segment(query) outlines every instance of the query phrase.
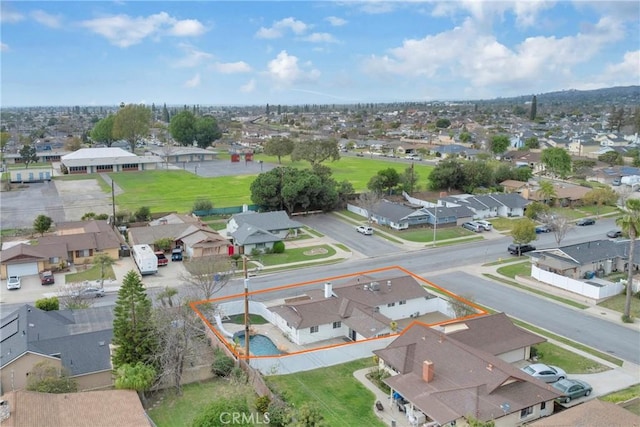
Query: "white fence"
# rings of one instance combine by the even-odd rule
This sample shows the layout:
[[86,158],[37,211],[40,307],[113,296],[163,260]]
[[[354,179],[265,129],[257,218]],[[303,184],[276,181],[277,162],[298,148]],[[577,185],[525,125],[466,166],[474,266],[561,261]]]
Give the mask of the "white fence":
[[577,280],[540,269],[540,268],[532,264],[531,276],[537,280],[555,287],[569,291],[598,301],[604,299],[617,295],[623,291],[624,287],[621,283],[612,283],[609,285],[597,285]]

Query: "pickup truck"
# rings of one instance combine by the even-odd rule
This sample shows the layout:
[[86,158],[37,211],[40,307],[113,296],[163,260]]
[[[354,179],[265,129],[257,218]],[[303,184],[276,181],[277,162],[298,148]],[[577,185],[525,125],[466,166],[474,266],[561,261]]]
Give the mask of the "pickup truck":
[[158,259],[158,266],[167,266],[169,262],[168,258],[166,258],[166,257],[162,251],[158,251],[154,253]]

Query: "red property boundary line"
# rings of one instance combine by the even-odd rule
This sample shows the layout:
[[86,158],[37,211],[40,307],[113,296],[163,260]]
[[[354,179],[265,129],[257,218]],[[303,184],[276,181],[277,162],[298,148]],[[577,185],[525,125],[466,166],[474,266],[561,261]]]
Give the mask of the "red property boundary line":
[[[400,266],[390,266],[381,268],[328,277],[316,280],[308,281],[248,292],[248,296],[257,295],[300,287],[318,283],[322,283],[351,278],[356,276],[386,272],[394,270],[398,270],[429,286],[438,290],[452,298],[472,307],[476,309],[478,313],[441,322],[437,322],[428,324],[415,320],[410,323],[402,332],[381,337],[375,337],[359,341],[359,342],[372,341],[389,338],[389,336],[400,336],[410,329],[414,324],[418,324],[430,327],[460,322],[460,321],[486,315],[488,312],[478,305],[459,296],[437,285],[430,281],[411,272]],[[259,356],[254,356],[242,354],[228,342],[222,334],[211,323],[204,315],[201,311],[198,306],[206,304],[231,300],[235,300],[245,297],[245,292],[235,294],[206,300],[190,302],[190,307],[222,344],[239,359],[247,360],[254,359],[280,358],[350,345],[354,344],[349,342],[316,347],[299,351],[279,355]]]

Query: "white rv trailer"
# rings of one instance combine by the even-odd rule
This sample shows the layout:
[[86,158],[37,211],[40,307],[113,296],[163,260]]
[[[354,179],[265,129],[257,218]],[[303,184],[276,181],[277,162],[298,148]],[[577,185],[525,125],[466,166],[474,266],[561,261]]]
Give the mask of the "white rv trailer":
[[139,269],[141,275],[148,275],[157,273],[158,269],[158,260],[153,250],[149,245],[145,244],[141,244],[132,246],[132,252],[134,260]]

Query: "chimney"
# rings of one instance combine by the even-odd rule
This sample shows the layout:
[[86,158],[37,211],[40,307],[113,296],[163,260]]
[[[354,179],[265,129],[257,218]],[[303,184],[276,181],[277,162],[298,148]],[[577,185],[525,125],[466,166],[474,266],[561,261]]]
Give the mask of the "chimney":
[[422,376],[423,380],[428,383],[432,381],[434,376],[434,369],[433,362],[429,361],[430,360],[425,360],[423,363]]
[[329,298],[332,297],[333,293],[332,290],[332,286],[331,282],[326,282],[324,286],[324,296],[325,298]]

